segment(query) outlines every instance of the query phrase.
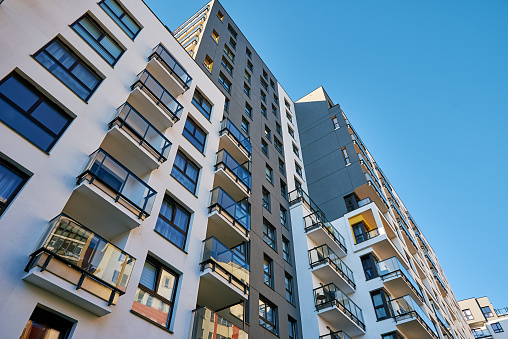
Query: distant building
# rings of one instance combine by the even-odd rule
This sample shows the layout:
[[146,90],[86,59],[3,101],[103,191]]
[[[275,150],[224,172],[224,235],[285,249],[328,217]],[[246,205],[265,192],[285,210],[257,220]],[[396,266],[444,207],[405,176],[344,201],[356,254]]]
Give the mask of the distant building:
[[459,301],[459,305],[461,309],[464,318],[471,329],[473,336],[477,339],[487,339],[491,338],[498,339],[503,339],[508,338],[508,307],[497,309],[496,310],[486,296],[479,298],[471,298]]

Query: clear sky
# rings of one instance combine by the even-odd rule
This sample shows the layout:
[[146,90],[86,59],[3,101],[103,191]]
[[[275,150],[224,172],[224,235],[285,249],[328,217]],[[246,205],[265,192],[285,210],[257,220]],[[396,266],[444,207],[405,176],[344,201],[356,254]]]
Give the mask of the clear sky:
[[[463,0],[389,1],[370,0],[270,1],[220,0],[227,11],[294,101],[322,85],[335,103],[339,103],[370,151],[389,179],[434,249],[458,299],[488,295],[495,308],[508,306],[507,272],[508,236],[508,198],[508,0]],[[146,0],[148,5],[171,30],[176,28],[207,2],[203,1]]]

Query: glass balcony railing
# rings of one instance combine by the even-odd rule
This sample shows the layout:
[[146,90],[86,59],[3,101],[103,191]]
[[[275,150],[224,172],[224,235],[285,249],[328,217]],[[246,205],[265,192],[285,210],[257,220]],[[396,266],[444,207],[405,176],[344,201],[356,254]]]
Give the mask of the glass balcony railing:
[[[438,320],[447,331],[451,332],[451,327],[449,323],[445,319],[441,313],[437,308],[433,307],[433,308],[438,319]],[[452,339],[451,333],[450,336]]]
[[[75,220],[65,215],[61,214],[50,222],[36,250],[31,256],[31,261],[26,268],[28,272],[36,262],[38,256],[45,252],[48,256],[49,260],[54,259],[61,261],[81,273],[83,278],[79,280],[77,288],[83,288],[88,289],[89,285],[82,285],[85,276],[96,281],[112,290],[110,302],[114,300],[114,294],[124,294],[134,266],[135,258],[120,249]],[[47,268],[49,262],[47,258],[44,264]],[[51,272],[57,275],[63,272]]]
[[437,267],[427,251],[425,247],[422,246],[421,248],[423,251],[425,255],[425,256],[430,263],[432,267],[432,268],[436,269]]
[[221,125],[220,134],[226,133],[234,139],[235,139],[239,147],[243,148],[250,158],[252,152],[252,148],[251,143],[248,138],[244,136],[236,126],[227,118],[221,121]]
[[175,75],[177,79],[185,90],[189,89],[192,79],[190,76],[176,60],[160,43],[154,48],[152,53],[148,59],[156,59],[165,67],[167,71]]
[[142,72],[138,74],[138,78],[135,83],[131,86],[131,90],[138,88],[148,95],[152,99],[156,105],[162,109],[170,118],[173,122],[177,122],[179,120],[182,109],[183,111],[183,106],[160,84],[147,70],[143,70]]
[[370,230],[365,230],[365,233],[363,233],[355,235],[355,243],[358,244],[374,238],[380,235],[379,228],[375,228]]
[[316,309],[318,311],[322,309],[334,306],[339,308],[343,312],[345,313],[348,318],[364,330],[365,330],[365,327],[362,310],[345,294],[334,284],[330,282],[330,284],[323,286],[314,289],[314,298]]
[[165,137],[137,111],[128,103],[125,103],[117,109],[117,114],[113,120],[109,124],[110,129],[116,126],[124,130],[160,162],[166,161],[171,147],[171,142]]
[[323,228],[345,253],[347,253],[347,251],[344,237],[334,228],[332,224],[325,219],[323,214],[319,212],[315,212],[304,217],[305,233],[320,227]]
[[368,173],[364,173],[366,179],[375,190],[377,194],[381,199],[386,207],[388,207],[388,204],[386,199],[384,195],[381,191],[380,189],[373,180],[370,174]]
[[315,204],[307,193],[301,188],[296,188],[296,189],[290,192],[289,193],[289,201],[290,205],[297,204],[295,203],[301,202],[306,204],[312,212],[319,214],[321,219],[324,217],[324,214],[320,209],[317,204]]
[[308,251],[309,255],[309,261],[311,268],[324,264],[328,264],[332,266],[337,273],[355,289],[356,287],[352,270],[348,266],[326,245],[322,245],[314,248]]
[[474,338],[479,339],[490,337],[492,337],[492,335],[488,329],[486,328],[484,329],[472,329],[472,333],[474,337]]
[[496,312],[497,316],[504,316],[508,315],[508,307],[503,307],[505,308],[495,309],[495,314]]
[[210,200],[209,213],[211,213],[214,208],[218,207],[220,212],[225,211],[233,220],[233,224],[237,224],[244,228],[247,233],[250,229],[250,212],[225,192],[221,187],[217,187],[211,191],[211,196]]
[[389,303],[393,312],[394,312],[393,316],[397,322],[397,318],[407,318],[405,317],[413,318],[417,318],[421,324],[437,338],[436,329],[434,325],[427,315],[408,294],[402,297],[390,300]]
[[149,216],[155,199],[156,193],[152,188],[122,165],[102,149],[99,149],[91,154],[83,172],[77,177],[77,185],[86,180],[92,184],[96,180],[108,189],[107,193],[115,199],[115,201],[125,204],[136,212],[139,218],[144,218]]
[[352,338],[343,331],[337,331],[335,332],[323,335],[320,336],[319,339],[350,339]]
[[433,273],[433,275],[438,282],[439,284],[442,288],[442,289],[446,291],[446,289],[445,285],[442,280],[440,276],[434,268],[431,268],[431,269]]
[[417,249],[418,249],[418,247],[415,240],[409,231],[406,223],[404,219],[397,219],[399,223],[400,227],[409,239],[413,246]]
[[367,197],[357,202],[359,208],[364,206],[372,202],[373,201],[369,198],[371,197]]
[[242,284],[242,289],[249,284],[249,265],[238,255],[214,237],[211,237],[203,241],[203,248],[201,266],[207,263],[212,263],[216,268],[218,265],[223,272],[231,276],[231,278]]
[[192,328],[190,339],[206,339],[210,338],[225,339],[248,339],[248,333],[217,313],[205,307],[201,307],[193,311]]
[[384,280],[400,274],[411,286],[410,287],[415,291],[423,302],[423,294],[419,286],[415,281],[412,276],[404,267],[396,257],[391,257],[391,258],[381,261],[377,263],[378,272],[381,278]]
[[[237,181],[241,181],[241,183],[247,187],[249,192],[251,188],[251,174],[248,169],[244,167],[245,165],[241,165],[225,150],[223,149],[217,152],[217,157],[215,167],[216,170],[222,166],[226,167],[229,171],[233,173]],[[245,164],[248,166],[248,162]]]

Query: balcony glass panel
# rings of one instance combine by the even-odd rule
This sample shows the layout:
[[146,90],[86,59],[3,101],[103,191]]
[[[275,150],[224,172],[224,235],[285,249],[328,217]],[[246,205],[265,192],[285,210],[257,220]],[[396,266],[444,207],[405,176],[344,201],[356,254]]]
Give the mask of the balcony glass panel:
[[383,277],[387,276],[399,271],[407,278],[413,287],[413,288],[417,290],[421,297],[423,295],[421,290],[411,275],[404,267],[396,257],[393,257],[379,262],[377,264],[378,271],[380,276]]
[[342,331],[338,331],[336,332],[335,332],[323,335],[320,336],[319,339],[351,339],[351,337],[344,332]]
[[216,167],[221,164],[224,164],[228,169],[234,173],[238,180],[240,180],[246,187],[251,188],[251,174],[248,169],[243,166],[245,165],[240,165],[228,152],[223,149],[217,153]]
[[192,81],[192,77],[191,77],[168,51],[160,44],[153,49],[153,53],[150,55],[149,60],[153,58],[157,60],[171,73],[175,75],[177,79],[186,90],[189,88]]
[[243,206],[237,202],[226,193],[221,187],[217,187],[211,191],[211,197],[210,201],[209,212],[211,212],[212,208],[219,205],[219,208],[229,214],[234,220],[238,224],[248,231],[250,230],[250,214],[248,210]]
[[346,254],[347,251],[344,237],[335,229],[331,223],[326,220],[322,212],[315,212],[315,213],[308,215],[304,217],[305,231],[308,232],[312,230],[317,227],[321,227],[327,231],[327,232],[342,249]]
[[249,284],[249,266],[244,259],[219,241],[215,237],[210,237],[203,242],[202,263],[213,262],[217,264],[222,268],[245,284]]
[[492,337],[492,335],[488,329],[472,329],[472,333],[475,338],[478,339],[489,337]]
[[239,146],[243,148],[248,154],[250,156],[252,152],[252,147],[249,138],[245,137],[240,131],[230,120],[226,118],[221,123],[221,128],[220,133],[226,132],[237,141]]
[[339,272],[346,281],[355,288],[356,287],[352,270],[326,245],[323,245],[309,250],[309,260],[311,267],[314,267],[323,264],[329,263],[335,270]]
[[393,317],[396,318],[407,316],[412,317],[416,316],[423,321],[427,328],[431,331],[436,335],[436,330],[434,325],[427,315],[408,294],[402,297],[390,300],[389,303],[394,313]]
[[205,307],[201,307],[193,311],[193,321],[190,339],[206,339],[210,338],[225,339],[248,339],[248,333],[244,331],[225,318],[221,316],[217,313]]

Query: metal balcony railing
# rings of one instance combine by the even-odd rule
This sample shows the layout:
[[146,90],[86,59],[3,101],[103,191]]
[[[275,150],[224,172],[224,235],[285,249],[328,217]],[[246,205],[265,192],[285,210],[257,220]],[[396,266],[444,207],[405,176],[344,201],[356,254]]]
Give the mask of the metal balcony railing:
[[393,318],[397,321],[401,319],[412,318],[416,318],[433,336],[437,338],[437,334],[435,326],[427,315],[417,304],[411,297],[410,294],[402,297],[390,300],[389,299],[389,304],[393,312]]
[[[324,229],[330,236],[339,246],[346,254],[347,251],[344,237],[334,228],[332,224],[325,219],[323,214],[319,212],[315,212],[304,217],[305,232],[310,232],[310,231],[320,227]],[[291,192],[290,195],[291,198]]]
[[246,234],[250,231],[251,216],[249,211],[236,201],[224,191],[221,187],[217,187],[211,191],[210,200],[209,213],[211,213],[214,208],[218,207],[220,212],[224,211],[235,221],[232,223],[240,225],[244,229]]
[[[224,166],[231,172],[235,175],[237,181],[241,181],[241,183],[247,187],[249,192],[251,188],[251,174],[247,168],[245,168],[245,163],[244,165],[240,165],[226,150],[222,149],[217,154],[215,169],[216,170],[222,165]],[[247,162],[247,167],[249,164]]]
[[424,302],[423,294],[419,286],[416,282],[412,276],[404,267],[396,257],[391,257],[391,258],[381,261],[377,263],[378,272],[381,278],[385,280],[395,276],[401,276],[410,286],[413,290],[419,297]]
[[337,331],[335,332],[323,335],[320,336],[319,339],[350,339],[352,338],[343,331]]
[[352,270],[330,249],[326,244],[318,247],[313,248],[308,251],[309,257],[309,261],[311,268],[324,264],[330,264],[336,272],[356,290],[356,286],[354,280],[354,276]]
[[221,135],[226,132],[230,136],[237,142],[239,147],[243,148],[250,158],[252,151],[252,146],[249,138],[245,137],[235,125],[227,118],[221,122],[220,136]]
[[205,307],[201,307],[193,311],[193,317],[192,329],[190,339],[206,339],[210,338],[233,339],[248,339],[248,333],[235,325],[230,321],[217,313]]
[[152,53],[147,60],[155,59],[159,61],[169,73],[174,74],[176,78],[180,83],[185,90],[189,89],[190,85],[192,81],[192,78],[185,70],[167,50],[160,44],[154,48]]

